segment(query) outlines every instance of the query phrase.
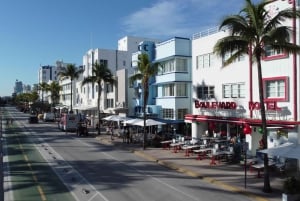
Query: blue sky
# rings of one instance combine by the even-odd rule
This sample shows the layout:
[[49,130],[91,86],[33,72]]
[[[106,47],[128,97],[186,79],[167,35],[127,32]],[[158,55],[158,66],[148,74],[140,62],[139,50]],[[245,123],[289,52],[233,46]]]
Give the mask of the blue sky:
[[0,66],[1,70],[0,77],[0,96],[9,96],[12,94],[15,81],[18,80],[30,85],[38,82],[38,70],[41,65],[54,65],[57,60],[62,60],[68,63],[73,63],[77,65],[81,65],[83,55],[91,48],[116,49],[118,40],[125,36],[133,36],[157,38],[163,40],[176,36],[181,37],[190,37],[195,33],[217,26],[225,15],[236,14],[244,5],[245,0],[211,0],[207,1],[203,0],[109,0],[0,0]]

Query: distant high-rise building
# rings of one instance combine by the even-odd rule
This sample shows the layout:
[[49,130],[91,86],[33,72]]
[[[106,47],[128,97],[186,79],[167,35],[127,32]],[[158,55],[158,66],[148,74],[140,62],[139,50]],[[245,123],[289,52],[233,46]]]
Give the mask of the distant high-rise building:
[[56,65],[54,66],[49,65],[41,66],[39,70],[38,77],[39,84],[40,83],[44,83],[42,82],[48,83],[50,81],[58,81],[59,77],[58,78],[58,74],[62,69],[63,68],[65,67],[69,64],[62,61],[56,61]]
[[14,88],[14,93],[19,94],[23,93],[23,85],[22,81],[20,81],[16,80]]

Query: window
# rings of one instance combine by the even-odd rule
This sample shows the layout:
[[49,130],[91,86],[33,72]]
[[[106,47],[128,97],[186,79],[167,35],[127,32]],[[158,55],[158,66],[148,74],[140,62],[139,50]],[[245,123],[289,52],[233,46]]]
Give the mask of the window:
[[170,60],[168,61],[162,62],[161,65],[162,66],[160,71],[159,74],[161,74],[173,72],[175,71],[175,64],[174,60]]
[[[225,61],[230,58],[233,54],[234,53],[231,53],[227,52],[222,59],[223,65]],[[245,56],[243,55],[238,56],[235,60],[235,62],[237,62],[245,60]]]
[[173,84],[167,84],[163,86],[163,95],[164,97],[168,97],[173,96],[171,97],[178,96],[187,96],[187,84],[185,83],[175,83],[177,84],[171,83]]
[[265,78],[263,79],[264,87],[265,99],[270,100],[283,101],[287,101],[288,99],[288,78],[286,77],[274,77],[272,78]]
[[187,84],[185,83],[178,83],[174,86],[176,87],[176,96],[187,96]]
[[174,59],[162,62],[161,63],[161,68],[159,68],[159,72],[158,73],[159,75],[168,73],[177,72],[187,72],[188,70],[188,60],[184,58],[176,58]]
[[226,98],[245,98],[245,83],[230,83],[228,84],[224,84],[223,87],[223,97]]
[[163,113],[162,111],[163,115],[163,118],[166,119],[174,119],[174,110],[170,108],[171,109],[167,108],[164,108],[162,109]]
[[174,84],[168,84],[164,86],[163,87],[163,96],[175,96],[174,91]]
[[111,84],[106,84],[106,92],[108,93],[113,92],[113,85]]
[[210,53],[206,54],[200,55],[196,57],[196,69],[200,68],[204,68],[211,67],[213,64],[213,57],[212,53]]
[[114,99],[106,99],[106,108],[114,108]]
[[177,118],[180,119],[184,119],[186,114],[188,114],[188,109],[186,108],[180,108],[182,109],[178,109],[177,112]]
[[108,64],[108,60],[106,60],[100,59],[99,64],[102,65],[106,66],[107,68]]
[[284,52],[281,50],[277,50],[271,49],[271,47],[269,46],[265,46],[265,57],[262,59],[267,60],[271,60],[275,59],[286,58],[288,55]]
[[187,72],[187,59],[177,58],[176,59],[176,71],[183,72]]
[[214,98],[214,88],[216,87],[212,86],[198,86],[197,89],[197,98],[202,99],[209,99]]

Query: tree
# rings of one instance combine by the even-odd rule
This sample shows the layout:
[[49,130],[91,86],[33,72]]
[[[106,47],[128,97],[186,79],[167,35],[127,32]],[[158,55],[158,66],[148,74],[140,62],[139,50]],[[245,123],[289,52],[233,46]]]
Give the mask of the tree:
[[73,99],[72,101],[73,95],[73,81],[74,79],[78,79],[80,74],[83,72],[83,69],[79,69],[73,64],[69,64],[65,67],[67,68],[62,68],[64,69],[57,74],[61,77],[67,77],[69,78],[71,82],[71,86],[70,91],[71,89],[70,107],[70,112],[74,111],[72,109]]
[[39,83],[39,88],[42,92],[42,104],[44,101],[44,92],[48,90],[49,85],[45,82],[41,82],[43,83]]
[[149,59],[147,54],[143,53],[143,54],[138,55],[138,64],[137,68],[138,72],[130,77],[130,82],[132,83],[136,81],[141,80],[142,89],[143,93],[143,119],[144,123],[143,144],[143,149],[147,148],[146,147],[147,136],[146,129],[146,121],[147,117],[146,112],[146,108],[148,100],[149,94],[149,84],[150,78],[151,78],[157,74],[158,70],[159,63],[152,63]]
[[[279,11],[275,16],[270,16],[265,8],[269,4],[274,1],[265,1],[255,4],[250,1],[252,0],[245,0],[245,7],[236,15],[227,16],[222,22],[219,28],[221,29],[226,28],[229,30],[230,34],[222,39],[218,40],[214,47],[214,52],[218,55],[224,58],[225,54],[230,53],[230,57],[224,61],[224,66],[225,66],[233,62],[240,56],[248,53],[251,61],[257,63],[259,91],[259,96],[261,117],[263,137],[262,137],[264,149],[267,149],[267,126],[264,102],[263,84],[262,75],[262,66],[261,61],[262,57],[266,55],[266,47],[274,50],[287,52],[288,53],[296,53],[300,52],[300,47],[294,42],[290,42],[290,34],[294,34],[289,27],[282,24],[283,20],[288,19],[294,19],[299,17],[300,13],[295,7]],[[272,192],[270,184],[268,164],[268,157],[266,153],[264,156],[264,183],[263,192]]]
[[51,82],[51,83],[48,88],[48,91],[50,91],[51,95],[52,104],[54,105],[59,103],[59,93],[62,89],[62,88],[59,84],[58,82],[55,81]]
[[93,63],[92,70],[92,75],[91,75],[87,77],[82,81],[82,85],[84,85],[88,83],[97,84],[98,88],[97,104],[98,118],[98,135],[100,135],[100,125],[101,117],[100,104],[100,100],[102,92],[102,89],[101,84],[104,83],[114,84],[115,82],[115,80],[111,71],[106,65],[102,64],[100,64],[96,61],[94,65]]

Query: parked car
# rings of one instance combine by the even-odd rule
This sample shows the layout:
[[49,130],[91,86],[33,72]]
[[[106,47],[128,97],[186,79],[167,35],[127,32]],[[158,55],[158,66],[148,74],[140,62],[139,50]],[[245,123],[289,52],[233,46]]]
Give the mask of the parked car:
[[32,124],[33,123],[38,123],[38,117],[35,115],[31,115],[28,119],[28,123]]
[[47,122],[48,121],[53,121],[51,122],[55,121],[55,114],[51,112],[47,112],[49,113],[44,113],[43,117],[43,121]]

